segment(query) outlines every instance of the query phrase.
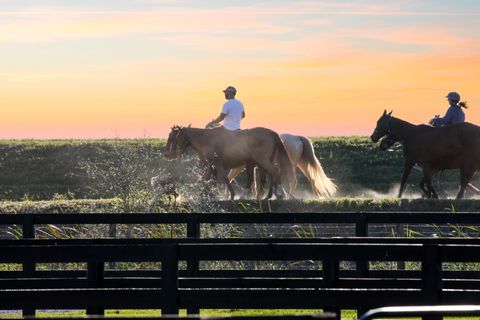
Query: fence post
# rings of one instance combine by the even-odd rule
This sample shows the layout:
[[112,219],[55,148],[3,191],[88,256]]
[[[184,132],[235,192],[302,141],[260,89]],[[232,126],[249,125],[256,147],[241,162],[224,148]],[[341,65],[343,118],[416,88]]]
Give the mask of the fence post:
[[[323,281],[326,287],[330,288],[334,288],[338,286],[339,274],[339,262],[331,260],[323,260],[322,263],[323,277]],[[341,318],[341,309],[336,306],[324,307],[324,312],[333,312],[337,315],[335,319],[340,320]]]
[[162,260],[162,295],[163,299],[162,304],[162,316],[169,315],[178,315],[179,308],[178,303],[178,246],[176,243],[172,243],[165,246],[165,251],[164,256]]
[[[356,215],[355,230],[355,236],[358,237],[368,237],[368,222],[367,215],[364,213],[359,213]],[[356,270],[358,275],[362,277],[366,277],[368,274],[368,261],[361,260],[363,261],[356,261]]]
[[[23,214],[22,235],[22,239],[35,239],[35,234],[34,215],[32,214]],[[27,278],[31,278],[35,277],[36,264],[33,262],[27,262],[22,264],[23,276]],[[34,306],[29,308],[24,308],[22,311],[23,316],[35,316],[35,310]]]
[[[187,238],[192,239],[200,239],[200,227],[199,220],[197,215],[192,215],[187,224]],[[186,272],[187,276],[194,276],[198,274],[199,268],[199,262],[196,258],[191,258],[187,260],[187,268]],[[200,308],[190,308],[186,310],[188,315],[195,315],[200,313]]]
[[[366,213],[357,213],[356,217],[355,232],[355,237],[368,237],[368,217]],[[356,272],[358,277],[368,277],[369,267],[369,261],[365,260],[357,260],[356,263]],[[358,318],[369,310],[367,307],[357,309],[357,318]]]
[[[104,262],[87,262],[87,280],[89,288],[102,288],[104,285]],[[95,315],[104,316],[104,307],[97,305],[90,305],[92,306],[87,306],[86,311],[87,315]]]
[[[108,229],[109,238],[116,239],[117,237],[117,224],[109,224],[109,231]],[[109,269],[113,269],[112,270],[116,268],[116,262],[112,261],[111,261],[107,264],[109,265]]]
[[[200,237],[200,225],[198,222],[198,218],[197,216],[190,218],[187,224],[187,238],[192,239],[199,239]],[[187,275],[192,276],[196,275],[199,269],[199,261],[194,258],[190,258],[187,262]]]
[[[402,223],[400,223],[396,225],[396,237],[404,237],[406,236],[404,226]],[[397,269],[400,270],[405,270],[405,261],[398,261],[397,264]]]
[[[442,264],[439,245],[428,244],[423,246],[424,248],[424,256],[422,262],[422,291],[424,299],[424,304],[429,305],[439,305],[442,301],[442,290],[443,286],[442,277]],[[442,316],[424,316],[422,320],[438,320],[442,319]]]

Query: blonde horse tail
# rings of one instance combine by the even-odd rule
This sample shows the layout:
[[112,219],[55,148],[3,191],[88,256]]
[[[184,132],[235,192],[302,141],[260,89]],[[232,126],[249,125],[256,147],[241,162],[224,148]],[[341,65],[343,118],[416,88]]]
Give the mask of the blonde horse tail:
[[313,146],[311,142],[308,138],[304,137],[299,137],[302,141],[303,145],[303,151],[299,163],[297,164],[309,181],[311,185],[312,189],[314,193],[317,197],[331,197],[336,193],[337,187],[332,181],[331,179],[327,177],[320,163],[315,155]]
[[276,149],[278,153],[280,167],[281,173],[281,177],[282,183],[288,180],[289,188],[289,192],[291,196],[295,192],[297,181],[296,177],[295,170],[288,152],[283,142],[280,137],[277,133],[273,132],[275,136]]

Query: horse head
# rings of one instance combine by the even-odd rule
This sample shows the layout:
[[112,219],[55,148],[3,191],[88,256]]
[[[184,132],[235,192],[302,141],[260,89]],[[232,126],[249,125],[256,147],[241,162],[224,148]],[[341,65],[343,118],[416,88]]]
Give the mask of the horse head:
[[168,137],[166,145],[165,150],[164,156],[169,159],[177,157],[177,151],[178,147],[177,138],[179,134],[182,129],[179,125],[175,125],[171,127],[171,130]]
[[[189,145],[190,144],[187,136],[186,135],[184,130],[185,128],[177,125],[171,126],[171,131],[169,134],[166,146],[165,157],[172,159],[177,157],[184,153]],[[187,127],[188,128],[191,126]]]
[[381,138],[390,133],[391,129],[392,114],[392,110],[389,114],[385,109],[384,112],[377,122],[376,128],[374,130],[371,136],[371,138],[372,142],[377,143]]

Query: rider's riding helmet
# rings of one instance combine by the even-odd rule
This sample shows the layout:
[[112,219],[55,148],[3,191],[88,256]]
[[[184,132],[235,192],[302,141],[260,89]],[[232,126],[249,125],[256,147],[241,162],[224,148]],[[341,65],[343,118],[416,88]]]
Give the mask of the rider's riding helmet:
[[224,94],[226,92],[232,92],[234,94],[238,93],[237,92],[236,88],[232,86],[228,86],[224,91],[223,89]]
[[456,92],[451,92],[445,97],[449,100],[455,101],[459,102],[461,99],[460,95]]

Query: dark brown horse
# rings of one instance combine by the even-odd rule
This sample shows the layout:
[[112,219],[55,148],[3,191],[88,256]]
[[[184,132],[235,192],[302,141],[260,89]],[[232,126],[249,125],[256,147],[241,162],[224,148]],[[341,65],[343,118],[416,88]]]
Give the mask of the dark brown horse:
[[[396,143],[398,142],[401,144],[403,143],[391,133],[390,133],[385,136],[385,137],[381,139],[379,148],[384,151],[388,150],[391,147]],[[419,185],[422,190],[427,197],[430,198],[436,196],[432,194],[426,187],[426,180],[424,175],[421,180]],[[439,168],[439,171],[443,171],[447,168]],[[432,173],[435,174],[436,172]]]
[[[214,166],[218,178],[225,182],[230,191],[232,200],[235,196],[229,181],[226,170],[240,167],[245,165],[251,168],[256,165],[265,170],[272,179],[274,193],[279,197],[283,197],[281,184],[288,184],[291,191],[295,188],[296,180],[294,168],[283,143],[278,134],[267,128],[255,128],[233,132],[220,128],[213,129],[185,128],[174,126],[169,135],[165,152],[172,157],[184,153],[187,147],[194,149],[203,163],[209,167]],[[277,159],[280,169],[276,168]]]
[[428,197],[439,198],[431,184],[432,175],[441,170],[448,169],[460,169],[460,189],[456,198],[463,198],[465,189],[476,170],[480,170],[480,127],[469,123],[461,123],[443,127],[433,127],[425,125],[415,125],[391,116],[391,112],[387,114],[386,109],[379,119],[371,138],[374,143],[378,142],[382,137],[389,135],[394,137],[404,145],[404,170],[400,186],[399,197],[403,194],[406,181],[416,162],[423,168],[425,191]]

